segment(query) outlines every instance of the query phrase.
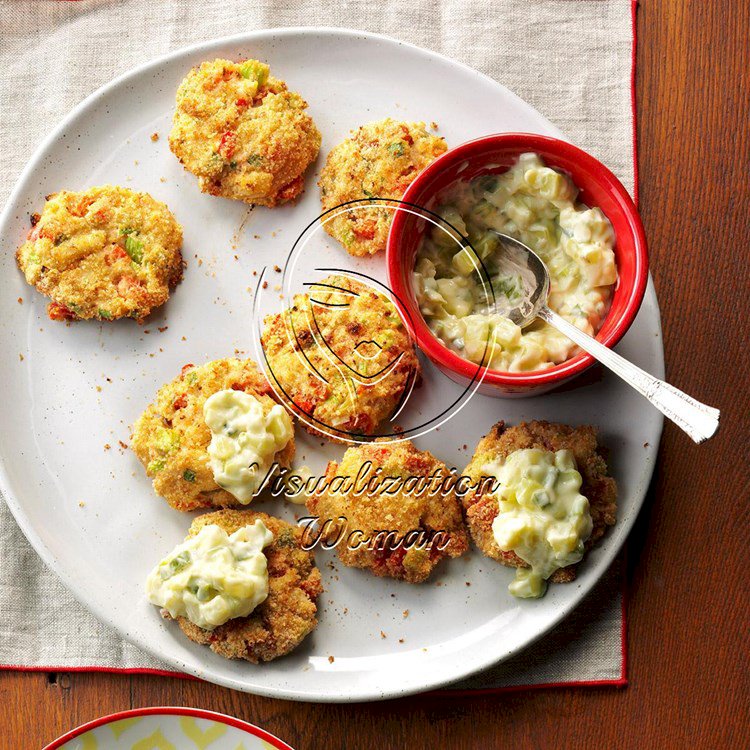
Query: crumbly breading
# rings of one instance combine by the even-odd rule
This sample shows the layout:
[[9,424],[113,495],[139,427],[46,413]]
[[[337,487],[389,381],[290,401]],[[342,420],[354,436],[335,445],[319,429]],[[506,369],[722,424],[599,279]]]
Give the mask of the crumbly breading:
[[[444,138],[428,133],[423,122],[400,122],[387,118],[381,121],[367,124],[352,132],[351,136],[330,150],[319,180],[322,208],[328,210],[349,201],[379,197],[399,200],[419,172],[448,149]],[[342,244],[349,253],[355,256],[366,256],[384,250],[394,211],[387,208],[375,209],[367,207],[352,210],[325,222],[324,229]]]
[[[274,405],[271,389],[253,361],[232,358],[215,360],[198,367],[191,364],[185,366],[179,376],[159,389],[155,400],[140,417],[134,426],[131,446],[153,480],[154,490],[174,508],[184,511],[215,507],[244,507],[233,495],[216,484],[207,451],[211,438],[211,432],[204,419],[203,406],[206,400],[216,392],[227,389],[241,390],[258,398],[267,414]],[[283,468],[289,468],[295,452],[294,437],[273,459]]]
[[288,406],[298,414],[309,431],[337,439],[373,435],[421,378],[420,365],[411,339],[394,305],[384,294],[364,284],[344,276],[331,276],[311,287],[309,294],[295,295],[292,307],[279,314],[266,316],[262,342],[270,373]]
[[322,138],[312,119],[305,111],[307,104],[297,93],[288,91],[284,82],[270,76],[268,66],[255,60],[236,62],[218,59],[200,65],[189,72],[177,91],[175,114],[169,140],[170,148],[186,169],[198,178],[202,192],[269,207],[295,199],[304,189],[304,172],[317,156]]
[[[345,565],[367,569],[379,576],[387,576],[415,583],[424,582],[443,558],[460,556],[467,551],[469,544],[459,502],[454,491],[454,478],[445,465],[428,452],[419,450],[409,441],[376,441],[369,444],[348,448],[340,463],[329,462],[324,480],[329,484],[307,499],[307,508],[311,515],[318,517],[317,526],[328,544],[341,538],[335,549]],[[408,541],[416,532],[432,543],[408,545]],[[345,487],[336,477],[360,480],[354,487]],[[378,532],[395,532],[390,537],[378,536]],[[419,485],[418,478],[430,479]]]
[[[580,491],[589,501],[593,530],[585,545],[586,552],[603,536],[607,527],[616,523],[617,491],[615,480],[607,475],[607,464],[597,443],[597,430],[591,426],[574,427],[542,421],[534,421],[507,428],[501,420],[480,441],[464,474],[476,482],[487,476],[484,466],[518,450],[536,448],[548,451],[569,450],[573,453],[583,481]],[[497,497],[488,492],[472,492],[463,497],[466,520],[474,542],[485,555],[509,567],[528,567],[514,552],[501,551],[494,539],[492,524],[499,511]],[[569,582],[575,579],[577,564],[557,570],[549,579],[553,582]]]
[[[312,553],[301,548],[302,529],[279,519],[259,512],[224,510],[202,515],[193,521],[187,536],[195,536],[204,525],[216,524],[229,534],[260,519],[273,534],[273,542],[264,549],[269,577],[269,595],[248,617],[234,618],[210,631],[202,629],[184,617],[177,618],[178,624],[188,638],[200,644],[207,645],[218,655],[231,659],[244,659],[253,663],[267,662],[287,654],[297,647],[317,625],[317,598],[323,591],[321,577]],[[165,618],[172,619],[164,611]]]
[[148,194],[106,184],[79,192],[61,191],[48,197],[41,214],[36,219],[26,241],[16,252],[17,262],[27,281],[52,300],[48,308],[49,317],[56,320],[98,319],[107,321],[128,316],[142,322],[152,310],[166,302],[172,288],[181,280],[183,264],[181,252],[182,229],[168,208]]

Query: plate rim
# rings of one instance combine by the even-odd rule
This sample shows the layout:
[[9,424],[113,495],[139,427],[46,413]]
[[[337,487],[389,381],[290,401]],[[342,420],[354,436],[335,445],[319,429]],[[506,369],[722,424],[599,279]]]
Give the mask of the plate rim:
[[[113,630],[124,640],[183,673],[235,690],[268,697],[306,702],[335,703],[349,703],[397,698],[428,692],[461,680],[487,669],[529,646],[556,626],[577,607],[611,565],[624,544],[642,507],[655,470],[657,454],[665,419],[659,414],[655,438],[643,454],[642,465],[647,463],[643,485],[635,495],[633,511],[626,519],[618,519],[619,528],[624,529],[620,542],[604,551],[603,570],[586,585],[580,586],[565,605],[537,632],[521,646],[499,654],[495,651],[490,659],[480,660],[448,678],[439,676],[418,686],[385,689],[367,688],[355,694],[344,692],[319,695],[283,687],[268,687],[261,683],[247,684],[234,678],[211,674],[199,667],[193,668],[178,657],[159,653],[157,649],[134,638],[98,605],[87,600],[77,586],[72,576],[58,566],[55,557],[31,524],[27,523],[22,505],[10,490],[5,457],[0,454],[0,492],[22,532],[46,566],[60,579],[76,600],[100,621]],[[468,65],[441,53],[383,34],[343,27],[319,26],[294,26],[262,29],[204,40],[169,52],[129,69],[96,89],[75,105],[41,142],[34,151],[19,175],[0,214],[0,228],[9,222],[20,194],[46,154],[73,121],[111,91],[173,60],[203,51],[208,52],[217,47],[246,44],[261,38],[326,35],[365,39],[404,47],[420,55],[431,57],[458,68],[502,90],[520,105],[542,119],[565,141],[570,139],[537,110],[500,82]],[[650,273],[644,300],[652,296],[659,339],[660,359],[659,378],[664,376],[664,352],[660,310]]]
[[208,720],[245,731],[249,735],[264,740],[278,750],[295,750],[282,740],[261,727],[230,715],[206,709],[183,706],[153,706],[128,709],[111,713],[94,719],[78,726],[70,730],[43,747],[42,750],[57,750],[72,740],[80,737],[97,728],[123,720],[131,718],[150,716],[186,716]]

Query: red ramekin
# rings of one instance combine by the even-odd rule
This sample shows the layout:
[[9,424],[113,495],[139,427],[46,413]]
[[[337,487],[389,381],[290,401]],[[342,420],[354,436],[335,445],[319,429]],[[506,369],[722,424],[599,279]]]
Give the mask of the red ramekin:
[[[601,162],[570,143],[550,137],[524,133],[502,133],[472,140],[446,152],[419,174],[406,191],[403,201],[434,211],[434,195],[456,181],[471,179],[483,174],[502,173],[512,166],[520,154],[528,152],[538,153],[548,166],[568,173],[579,190],[579,200],[590,207],[600,207],[614,228],[616,240],[614,249],[618,274],[610,309],[596,338],[608,347],[614,346],[626,332],[636,316],[644,295],[648,276],[647,244],[641,221],[634,203],[621,183]],[[405,319],[418,346],[441,371],[456,382],[466,385],[477,378],[477,365],[464,359],[446,346],[432,333],[420,313],[411,279],[416,253],[428,222],[405,211],[396,211],[388,238],[386,260],[389,285]],[[504,397],[521,397],[542,394],[565,383],[592,365],[595,359],[585,353],[581,353],[560,364],[538,372],[512,373],[486,369],[480,391],[488,395]]]

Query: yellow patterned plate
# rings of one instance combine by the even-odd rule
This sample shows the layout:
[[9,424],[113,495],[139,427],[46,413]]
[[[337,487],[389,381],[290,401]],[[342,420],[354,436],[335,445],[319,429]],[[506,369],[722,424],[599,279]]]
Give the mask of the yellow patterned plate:
[[100,718],[74,729],[45,747],[44,750],[293,750],[289,745],[259,727],[229,716],[199,709],[176,707],[153,707],[125,711]]

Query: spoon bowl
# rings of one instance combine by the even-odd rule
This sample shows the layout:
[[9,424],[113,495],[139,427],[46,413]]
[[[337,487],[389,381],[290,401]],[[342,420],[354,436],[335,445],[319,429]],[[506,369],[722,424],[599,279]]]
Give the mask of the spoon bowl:
[[506,315],[510,320],[521,328],[525,328],[539,316],[539,310],[546,304],[550,288],[550,275],[546,266],[540,257],[526,245],[513,237],[493,230],[489,230],[499,239],[501,255],[498,260],[499,267],[520,278],[525,291],[522,301],[516,306],[509,310]]

